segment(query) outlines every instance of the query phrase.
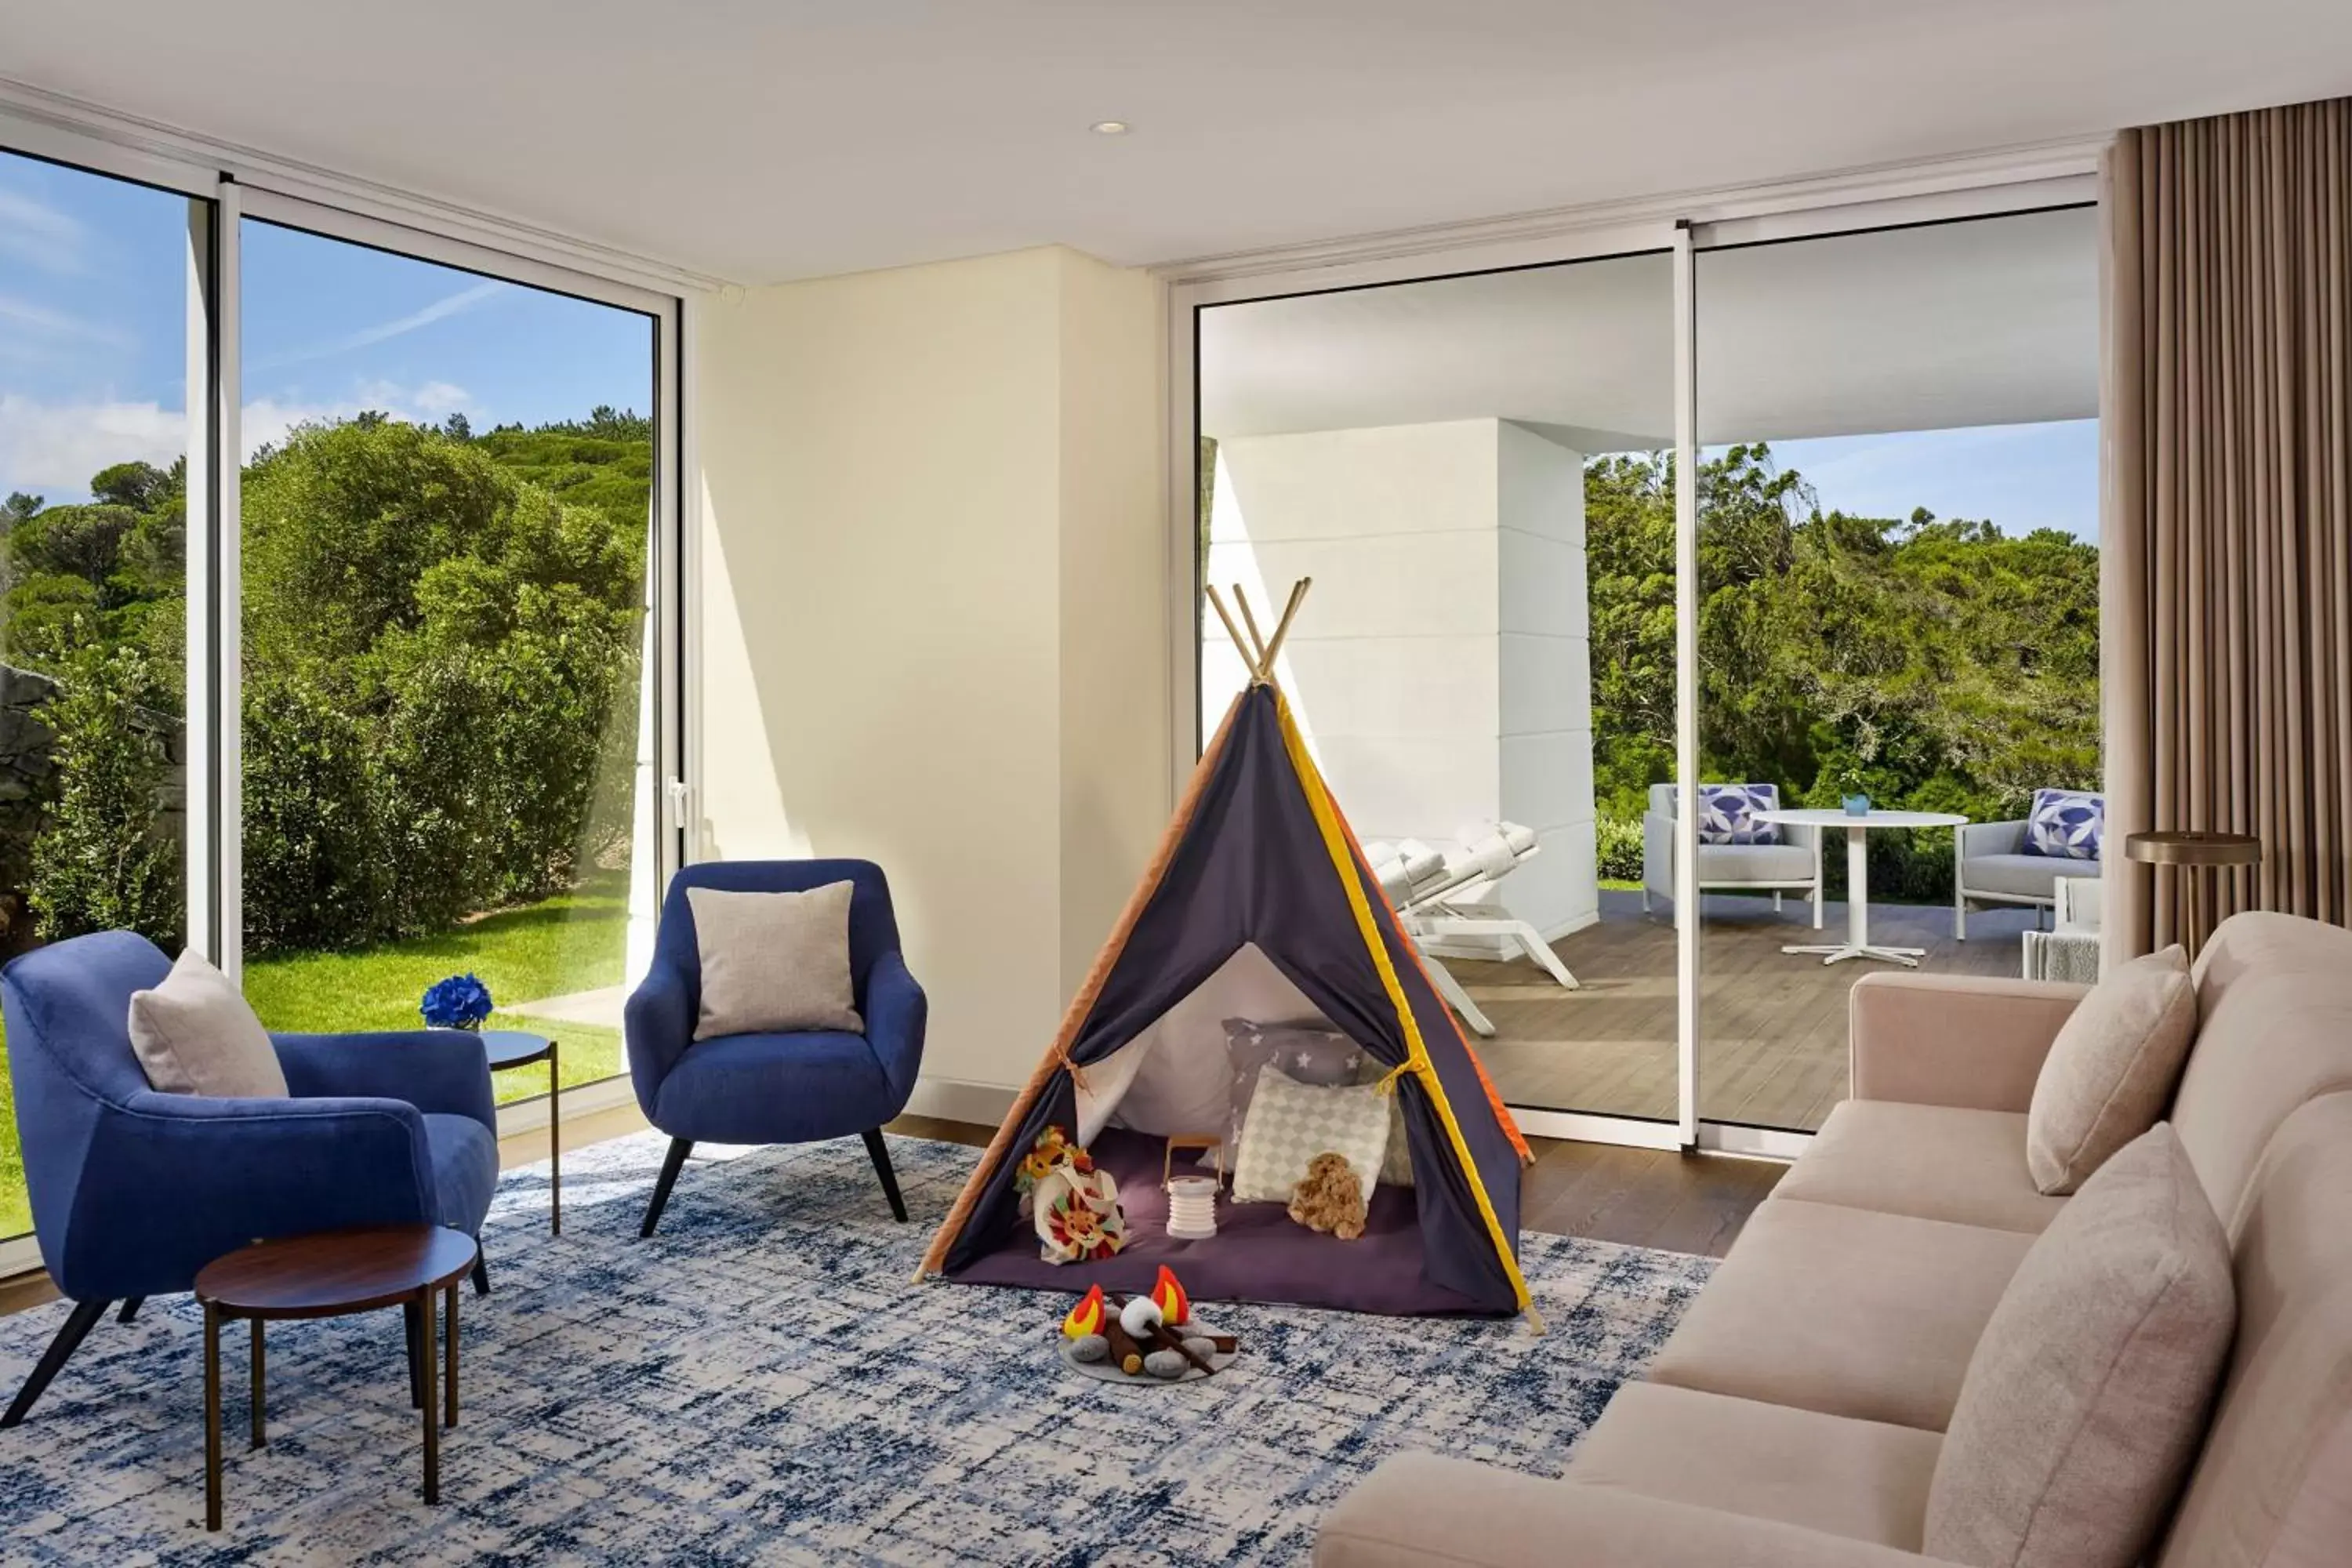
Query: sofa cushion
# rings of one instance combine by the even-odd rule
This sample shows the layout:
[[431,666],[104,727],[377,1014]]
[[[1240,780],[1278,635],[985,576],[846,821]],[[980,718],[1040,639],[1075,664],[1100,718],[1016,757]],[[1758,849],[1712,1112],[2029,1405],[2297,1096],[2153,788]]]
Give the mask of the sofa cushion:
[[2058,858],[2096,862],[2100,858],[2104,826],[2104,798],[2095,792],[2043,788],[2035,792],[2027,820],[2023,848],[2027,854]]
[[1726,844],[1701,846],[1696,858],[1701,883],[1777,882],[1810,881],[1813,869],[1813,854],[1803,847],[1786,844]]
[[1579,1444],[1564,1479],[1574,1484],[1609,1487],[1785,1522],[1916,1552],[1921,1543],[1928,1489],[1943,1438],[1912,1427],[1857,1420],[1653,1383],[1633,1382],[1621,1386],[1600,1420]]
[[1929,1493],[1923,1545],[1930,1555],[1982,1568],[2130,1568],[2152,1542],[2204,1430],[2209,1402],[2228,1352],[2236,1313],[2229,1243],[2171,1128],[2159,1124],[2106,1161],[2034,1245],[1988,1324],[1953,1415]]
[[163,1092],[226,1098],[287,1098],[289,1089],[270,1037],[236,984],[193,948],[184,952],[158,985],[131,993],[127,1024],[131,1047],[151,1086]]
[[1969,856],[1961,863],[1960,885],[1971,893],[2004,894],[2018,897],[2054,900],[2056,879],[2061,875],[2079,874],[2081,863],[2053,857],[2012,853]]
[[2066,1201],[2037,1191],[2026,1160],[2027,1118],[2025,1114],[1876,1100],[1846,1100],[1835,1106],[1811,1144],[1773,1190],[1777,1196],[2032,1234],[2043,1228]]
[[2352,959],[2335,973],[2281,973],[2237,974],[2225,988],[2200,986],[2200,1026],[2172,1103],[2171,1122],[2227,1232],[2234,1237],[2242,1222],[2251,1178],[2272,1135],[2296,1108],[2321,1095],[2352,1089]]
[[864,1025],[856,1006],[848,935],[855,883],[844,880],[801,891],[731,891],[698,886],[686,889],[700,966],[699,1011],[694,1035],[696,1041],[733,1035],[832,1030],[863,1033]]
[[2024,1234],[1775,1196],[1760,1205],[1649,1370],[1654,1381],[1834,1415],[1941,1431],[1950,1415],[1979,1334],[2033,1238]]
[[2147,1131],[2165,1112],[2196,1031],[2197,1001],[2184,949],[2177,945],[2121,963],[2099,982],[2062,1026],[2038,1077],[2028,1116],[2027,1154],[2034,1183],[2044,1194],[2071,1194],[2114,1152]]
[[843,1136],[878,1126],[896,1113],[898,1099],[870,1043],[864,1035],[824,1031],[785,1034],[731,1035],[698,1043],[688,1049],[660,1085],[648,1119],[673,1136],[717,1142],[752,1143],[804,1142]]
[[1769,845],[1780,843],[1782,836],[1777,824],[1760,820],[1760,814],[1779,809],[1778,787],[1770,784],[1700,784],[1698,840],[1701,845]]

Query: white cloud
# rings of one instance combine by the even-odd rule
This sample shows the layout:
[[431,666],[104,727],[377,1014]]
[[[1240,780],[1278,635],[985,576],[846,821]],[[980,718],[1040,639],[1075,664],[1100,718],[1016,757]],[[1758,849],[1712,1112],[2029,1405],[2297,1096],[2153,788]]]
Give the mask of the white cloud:
[[11,333],[23,332],[40,338],[120,348],[135,347],[135,341],[130,333],[108,323],[89,321],[13,295],[0,295],[0,323],[5,323]]
[[0,189],[0,253],[55,274],[69,274],[83,271],[87,231],[78,220],[24,194]]
[[329,357],[384,342],[466,311],[513,286],[493,279],[487,279],[429,304],[415,311],[339,338],[257,361],[254,369],[266,369]]
[[185,414],[153,402],[94,401],[50,403],[0,391],[0,491],[21,490],[50,495],[81,495],[93,473],[113,464],[137,459],[166,467],[184,451],[188,436]]
[[[88,399],[52,402],[0,390],[0,494],[24,489],[58,500],[85,494],[89,477],[107,466],[134,459],[166,467],[187,449],[188,431],[184,412],[152,402]],[[279,443],[299,425],[349,418],[364,410],[376,410],[409,423],[437,426],[451,412],[464,411],[479,425],[485,417],[463,388],[437,381],[412,388],[379,382],[361,385],[347,398],[262,397],[247,403],[241,413],[243,457],[248,461],[263,445]]]

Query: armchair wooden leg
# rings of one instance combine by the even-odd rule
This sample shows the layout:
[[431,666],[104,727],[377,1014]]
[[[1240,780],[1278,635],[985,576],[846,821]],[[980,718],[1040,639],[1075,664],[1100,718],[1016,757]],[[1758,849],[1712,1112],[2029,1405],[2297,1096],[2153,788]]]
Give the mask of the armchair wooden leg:
[[485,1298],[491,1293],[486,1255],[481,1249],[478,1238],[477,1238],[477,1258],[471,1272],[471,1280],[478,1298]]
[[118,1316],[118,1322],[127,1324],[132,1321],[143,1302],[144,1297],[134,1297],[124,1300]]
[[75,1302],[67,1321],[39,1359],[26,1382],[0,1419],[0,1429],[19,1426],[44,1391],[111,1304],[110,1300]]
[[908,1215],[897,1182],[883,1133],[878,1128],[864,1131],[863,1138],[896,1220],[901,1223],[908,1221]]
[[665,1208],[679,1173],[693,1146],[692,1140],[673,1138],[641,1226],[640,1238],[651,1237]]

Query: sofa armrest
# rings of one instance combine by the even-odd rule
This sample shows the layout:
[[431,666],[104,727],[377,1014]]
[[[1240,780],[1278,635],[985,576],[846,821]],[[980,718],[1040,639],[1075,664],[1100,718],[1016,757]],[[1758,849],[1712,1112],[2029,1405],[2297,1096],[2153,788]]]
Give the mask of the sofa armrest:
[[1386,1460],[1327,1515],[1318,1530],[1313,1559],[1318,1568],[1404,1568],[1408,1565],[1474,1565],[1477,1568],[1925,1568],[1937,1561],[1880,1544],[1606,1487],[1546,1479],[1480,1464],[1410,1452]]
[[677,968],[656,956],[638,987],[625,999],[624,1016],[625,1051],[639,1106],[650,1119],[658,1099],[660,1086],[692,1040],[698,1016],[698,1000],[691,986]]
[[2027,1110],[2043,1058],[2061,1027],[2089,988],[2085,985],[1992,977],[1879,973],[1859,978],[1849,993],[1853,1098],[2018,1112]]
[[867,981],[866,1021],[868,1042],[881,1062],[898,1107],[903,1109],[919,1076],[925,1038],[928,1013],[927,996],[908,970],[900,952],[894,949],[880,954]]
[[1674,889],[1673,865],[1674,818],[1654,812],[1646,812],[1643,816],[1643,885],[1653,891],[1672,898]]

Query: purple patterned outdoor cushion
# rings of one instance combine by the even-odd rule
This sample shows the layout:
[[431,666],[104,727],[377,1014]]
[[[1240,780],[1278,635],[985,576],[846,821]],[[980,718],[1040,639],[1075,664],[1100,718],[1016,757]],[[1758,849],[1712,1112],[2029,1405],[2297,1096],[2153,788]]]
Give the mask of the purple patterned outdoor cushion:
[[2026,854],[2080,860],[2099,861],[2104,827],[2104,800],[2101,795],[2090,792],[2053,789],[2036,790],[2027,822],[2023,849]]
[[1780,808],[1776,784],[1700,784],[1698,838],[1702,844],[1730,845],[1769,845],[1782,842],[1779,825],[1757,821],[1757,814]]

